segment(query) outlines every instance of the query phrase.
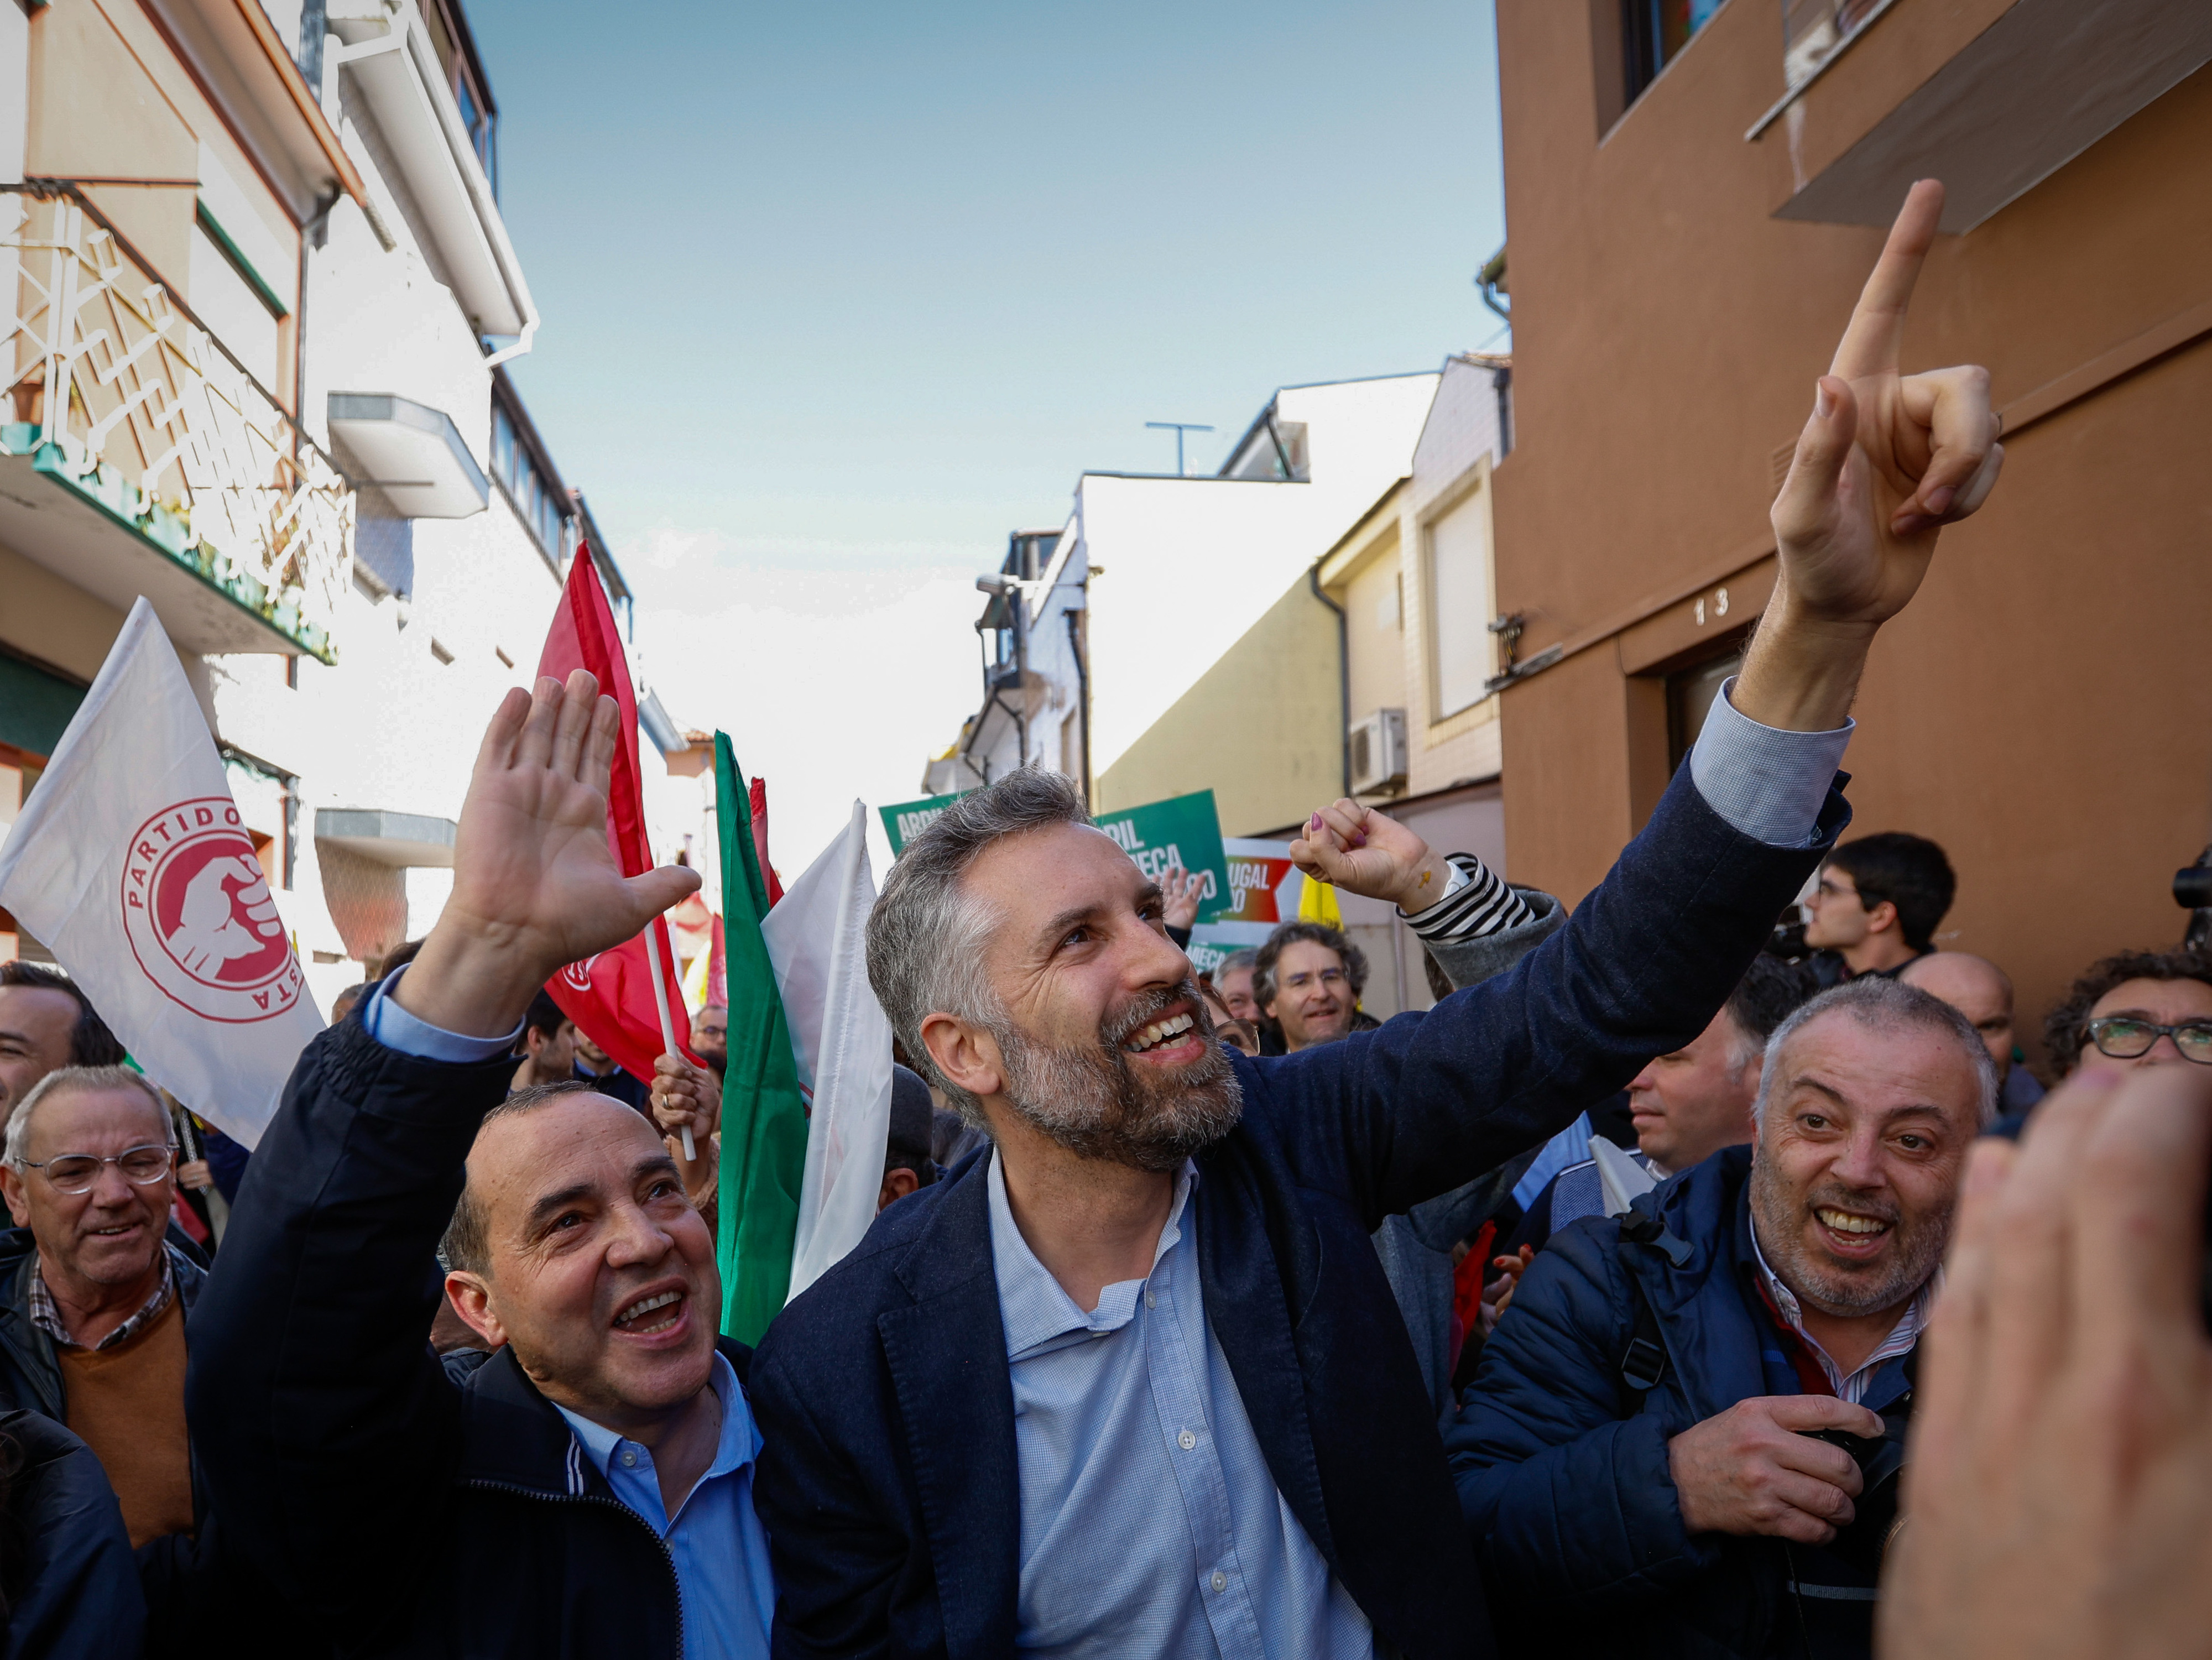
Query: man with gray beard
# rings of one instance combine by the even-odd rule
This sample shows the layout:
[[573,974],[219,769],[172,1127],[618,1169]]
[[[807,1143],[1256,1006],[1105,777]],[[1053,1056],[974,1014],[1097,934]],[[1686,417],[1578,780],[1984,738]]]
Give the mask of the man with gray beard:
[[1556,1234],[1526,1273],[1446,1440],[1463,1505],[1490,1576],[1498,1626],[1562,1653],[1848,1657],[1869,1655],[1881,1540],[1852,1529],[1863,1478],[1853,1456],[1812,1431],[1884,1437],[1911,1391],[1910,1361],[1932,1303],[1968,1149],[1995,1112],[1998,1081],[1985,1046],[1963,1014],[1923,992],[1868,976],[1815,997],[1770,1037],[1747,1147],[1729,1148],[1662,1184],[1624,1219],[1584,1218]]
[[[1110,1657],[1450,1660],[1492,1652],[1480,1576],[1445,1467],[1426,1384],[1369,1236],[1382,1222],[1537,1146],[1705,1026],[1849,816],[1833,785],[1869,644],[1918,587],[1942,525],[1976,509],[2002,459],[1981,370],[1901,376],[1897,356],[1910,289],[1940,220],[1942,187],[1915,185],[1813,405],[1773,514],[1778,576],[1740,678],[1725,684],[1648,824],[1567,921],[1511,970],[1375,1029],[1273,1059],[1224,1053],[1165,917],[1163,889],[1090,821],[1080,790],[1059,775],[1018,770],[957,801],[904,848],[867,922],[869,979],[906,1053],[993,1146],[880,1215],[862,1243],[778,1316],[747,1380],[764,1438],[754,1494],[775,1561],[776,1656]],[[1306,874],[1396,905],[1427,944],[1513,937],[1548,922],[1473,858],[1444,858],[1381,813],[1345,799],[1316,811],[1289,851]]]

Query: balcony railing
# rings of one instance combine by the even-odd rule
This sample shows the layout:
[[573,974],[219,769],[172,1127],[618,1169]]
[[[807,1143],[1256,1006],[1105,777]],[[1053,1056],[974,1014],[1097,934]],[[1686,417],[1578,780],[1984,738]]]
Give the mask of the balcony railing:
[[35,469],[85,498],[289,642],[326,663],[336,660],[331,632],[350,571],[355,496],[347,480],[276,402],[146,268],[91,205],[66,185],[34,184],[0,198],[0,271],[15,266],[15,299],[5,341],[13,419],[0,424],[0,453],[32,458]]

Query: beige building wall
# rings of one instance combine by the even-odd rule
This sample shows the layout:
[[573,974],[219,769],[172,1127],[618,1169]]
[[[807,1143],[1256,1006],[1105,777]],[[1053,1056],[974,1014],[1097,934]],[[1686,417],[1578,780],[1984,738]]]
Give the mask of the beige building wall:
[[1356,723],[1379,708],[1408,707],[1400,527],[1394,510],[1386,515],[1376,534],[1349,560],[1333,560],[1324,569],[1323,584],[1345,610],[1351,721]]
[[[269,325],[276,342],[274,362],[253,366],[265,390],[294,415],[300,228],[143,7],[112,0],[79,0],[40,9],[28,37],[31,98],[24,166],[27,175],[84,180],[84,193],[171,289],[222,338],[226,318],[209,313],[210,296],[192,292],[197,211],[204,196],[233,221],[224,228],[243,248],[260,253],[255,269],[288,311]],[[252,342],[223,338],[236,356],[253,365]]]
[[1501,770],[1498,696],[1486,696],[1470,705],[1447,701],[1437,651],[1440,625],[1436,559],[1440,525],[1456,533],[1455,549],[1464,556],[1470,542],[1479,550],[1481,571],[1472,596],[1462,575],[1460,608],[1450,621],[1458,632],[1480,631],[1491,673],[1499,660],[1486,630],[1497,613],[1492,498],[1493,459],[1502,448],[1495,372],[1501,360],[1467,356],[1450,359],[1416,453],[1413,472],[1401,499],[1401,541],[1403,550],[1409,794],[1421,795],[1498,776]]
[[[1223,834],[1232,836],[1265,835],[1294,824],[1342,791],[1343,747],[1337,618],[1302,579],[1292,587],[1096,781],[1098,810],[1117,810],[1206,788],[1213,789]],[[1172,611],[1163,611],[1161,627],[1172,629]]]

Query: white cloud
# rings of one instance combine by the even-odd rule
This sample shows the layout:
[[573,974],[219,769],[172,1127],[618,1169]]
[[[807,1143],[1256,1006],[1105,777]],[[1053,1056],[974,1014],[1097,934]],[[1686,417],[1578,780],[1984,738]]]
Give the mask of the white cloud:
[[639,604],[635,629],[646,677],[679,726],[727,732],[744,770],[769,782],[772,859],[787,880],[794,879],[843,827],[856,796],[872,809],[873,857],[879,883],[889,855],[872,809],[917,798],[927,758],[943,751],[981,701],[979,656],[972,624],[981,605],[971,567],[946,565],[854,571],[738,563],[721,552],[717,534],[664,528],[617,552],[628,567],[683,572],[650,583],[657,605]]

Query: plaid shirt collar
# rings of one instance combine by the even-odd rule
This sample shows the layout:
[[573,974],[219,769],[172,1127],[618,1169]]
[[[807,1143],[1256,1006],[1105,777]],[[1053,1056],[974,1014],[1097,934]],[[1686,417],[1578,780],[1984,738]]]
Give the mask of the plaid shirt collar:
[[1845,1375],[1821,1346],[1804,1328],[1801,1302],[1794,1292],[1774,1273],[1764,1257],[1754,1224],[1749,1229],[1756,1271],[1775,1308],[1819,1364],[1838,1397],[1852,1403],[1861,1402],[1878,1369],[1885,1361],[1911,1351],[1926,1322],[1942,1276],[1940,1269],[1917,1292],[1887,1338],[1852,1371]]
[[[178,1281],[172,1258],[173,1249],[165,1241],[161,1256],[161,1272],[159,1283],[149,1298],[129,1318],[90,1348],[95,1353],[127,1342],[163,1313],[176,1293]],[[28,1312],[32,1322],[60,1347],[84,1347],[70,1335],[40,1271],[35,1267],[28,1277]]]

